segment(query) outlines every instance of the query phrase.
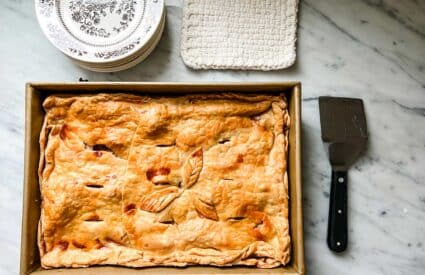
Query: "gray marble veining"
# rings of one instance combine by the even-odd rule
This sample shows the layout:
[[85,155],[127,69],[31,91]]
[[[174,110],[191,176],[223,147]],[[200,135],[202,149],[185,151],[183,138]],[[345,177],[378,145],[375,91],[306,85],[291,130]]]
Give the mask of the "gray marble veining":
[[[179,46],[182,0],[167,1],[167,23],[164,35],[158,47],[148,59],[136,67],[124,72],[107,74],[95,73],[80,69],[53,47],[42,34],[35,17],[33,0],[2,0],[0,4],[0,83],[0,160],[1,189],[0,196],[0,274],[17,274],[19,262],[24,141],[24,84],[28,81],[75,81],[82,77],[90,80],[125,81],[272,81],[301,80],[303,85],[303,182],[306,267],[309,274],[425,274],[425,1],[371,0],[353,1],[349,0],[301,1],[297,57],[296,65],[286,70],[270,72],[212,71],[194,71],[184,66],[179,54]],[[325,242],[328,210],[330,168],[320,136],[317,97],[323,95],[360,97],[365,101],[370,139],[368,151],[349,171],[349,250],[341,255],[335,255],[328,250]]]

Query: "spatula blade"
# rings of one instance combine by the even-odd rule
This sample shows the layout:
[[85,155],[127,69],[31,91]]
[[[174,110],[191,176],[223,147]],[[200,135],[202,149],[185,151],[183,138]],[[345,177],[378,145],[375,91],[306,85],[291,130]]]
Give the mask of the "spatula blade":
[[329,150],[329,156],[332,166],[338,170],[346,170],[358,157],[366,148],[367,140],[367,127],[363,104],[361,99],[334,97],[319,97],[319,104],[322,138],[324,142],[330,143]]

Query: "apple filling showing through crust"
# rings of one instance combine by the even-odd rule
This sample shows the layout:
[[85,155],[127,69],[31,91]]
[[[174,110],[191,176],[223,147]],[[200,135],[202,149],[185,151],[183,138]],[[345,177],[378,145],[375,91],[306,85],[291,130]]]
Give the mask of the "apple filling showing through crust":
[[40,139],[41,152],[39,178],[42,201],[38,237],[41,263],[44,268],[65,267],[83,267],[93,265],[118,265],[131,267],[205,265],[225,266],[245,265],[269,268],[286,264],[290,259],[290,242],[288,218],[288,194],[287,161],[289,118],[284,95],[253,95],[225,94],[170,96],[140,96],[125,94],[98,94],[68,97],[50,96],[42,103],[46,113]]

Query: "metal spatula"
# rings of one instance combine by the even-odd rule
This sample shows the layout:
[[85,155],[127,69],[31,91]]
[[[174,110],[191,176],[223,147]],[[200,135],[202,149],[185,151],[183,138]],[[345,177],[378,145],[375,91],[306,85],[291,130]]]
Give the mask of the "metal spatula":
[[321,129],[323,141],[328,144],[329,157],[332,169],[330,200],[328,223],[327,243],[331,250],[337,252],[341,252],[346,249],[348,240],[347,223],[347,170],[355,161],[365,149],[368,139],[366,122],[362,100],[360,99],[333,97],[320,97],[319,102]]

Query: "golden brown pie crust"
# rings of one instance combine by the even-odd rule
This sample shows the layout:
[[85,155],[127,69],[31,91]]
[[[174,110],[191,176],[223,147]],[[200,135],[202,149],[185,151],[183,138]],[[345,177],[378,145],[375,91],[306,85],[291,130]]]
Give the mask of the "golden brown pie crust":
[[246,95],[230,94],[153,97],[124,94],[100,94],[79,96],[50,96],[43,103],[46,114],[40,138],[41,152],[39,174],[42,203],[38,237],[42,266],[46,268],[61,267],[80,267],[109,264],[136,267],[165,265],[182,266],[197,264],[222,266],[247,265],[268,268],[288,263],[290,256],[290,242],[288,218],[288,197],[287,160],[289,115],[285,98],[281,95]]

